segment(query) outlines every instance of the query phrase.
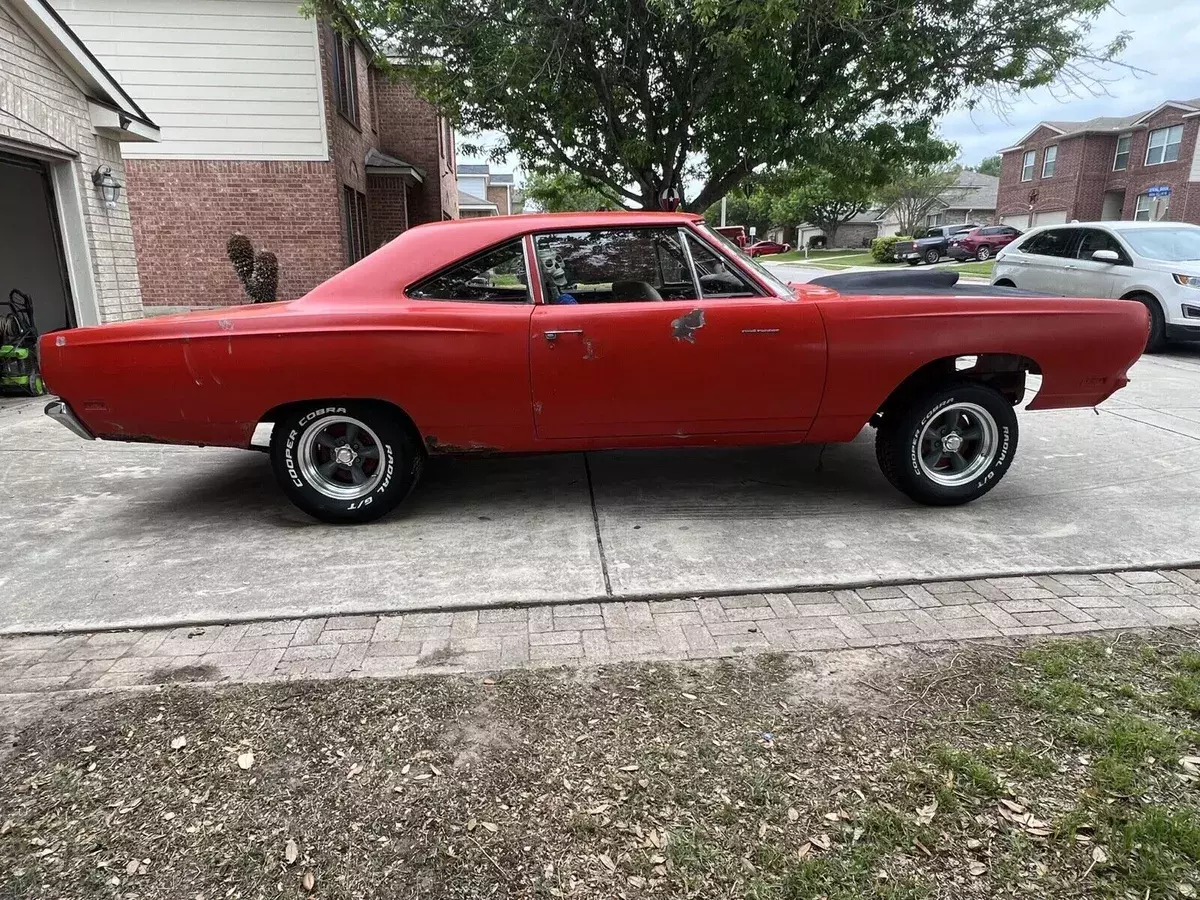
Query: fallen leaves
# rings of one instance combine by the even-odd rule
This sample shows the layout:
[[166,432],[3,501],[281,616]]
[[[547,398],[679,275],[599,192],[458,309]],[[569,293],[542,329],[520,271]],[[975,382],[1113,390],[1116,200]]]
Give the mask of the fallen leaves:
[[294,864],[298,858],[299,854],[299,848],[297,842],[293,839],[288,839],[285,846],[284,855],[285,862],[289,865]]
[[306,870],[303,875],[301,881],[302,886],[305,891],[311,892],[315,889],[316,879],[314,873],[310,870]]
[[255,759],[255,754],[251,751],[247,751],[238,755],[237,760],[238,767],[243,770],[248,770],[254,765]]
[[181,749],[187,745],[187,738],[183,734],[174,738],[170,742],[170,746],[172,750],[177,750]]
[[927,825],[931,824],[935,816],[939,805],[936,797],[927,805],[917,809],[916,819],[917,825]]

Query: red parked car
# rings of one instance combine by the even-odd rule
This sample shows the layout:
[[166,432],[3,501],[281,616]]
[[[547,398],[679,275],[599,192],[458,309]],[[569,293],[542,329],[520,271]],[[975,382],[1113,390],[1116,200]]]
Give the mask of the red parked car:
[[789,244],[766,240],[760,240],[745,247],[744,251],[753,258],[760,256],[771,255],[788,252],[791,249]]
[[282,491],[305,512],[329,522],[364,522],[386,514],[409,495],[428,455],[847,442],[869,423],[876,426],[876,456],[889,482],[918,502],[945,506],[974,500],[996,485],[1014,460],[1027,371],[1041,373],[1043,385],[1028,408],[1093,407],[1122,387],[1145,344],[1149,313],[1140,302],[1017,295],[1005,288],[956,285],[953,271],[850,273],[826,276],[826,284],[785,285],[694,216],[680,213],[596,212],[477,218],[416,226],[299,299],[165,316],[45,334],[39,342],[44,378],[58,397],[45,411],[83,438],[251,449],[255,431],[270,426],[269,456]]
[[1006,246],[1023,233],[1019,230],[1008,225],[978,227],[964,234],[954,236],[949,242],[947,253],[951,258],[958,260],[973,260],[986,261],[993,258],[1000,249]]

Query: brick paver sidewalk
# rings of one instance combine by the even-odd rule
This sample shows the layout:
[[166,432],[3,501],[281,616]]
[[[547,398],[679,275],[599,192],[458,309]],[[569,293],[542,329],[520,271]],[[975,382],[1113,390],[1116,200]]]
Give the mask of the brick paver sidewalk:
[[175,681],[266,681],[296,677],[383,676],[499,669],[531,664],[732,656],[743,652],[824,650],[875,647],[918,642],[1058,634],[1126,628],[1200,624],[1200,569],[1087,575],[1058,575],[941,582],[845,590],[640,602],[611,602],[470,611],[331,617],[167,629],[0,638],[0,696],[13,699],[67,690],[133,687]]

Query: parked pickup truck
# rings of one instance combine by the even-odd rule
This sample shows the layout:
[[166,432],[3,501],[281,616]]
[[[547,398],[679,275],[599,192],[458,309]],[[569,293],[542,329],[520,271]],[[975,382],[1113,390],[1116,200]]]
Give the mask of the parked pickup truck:
[[923,262],[932,265],[948,254],[949,241],[952,237],[972,231],[979,226],[975,224],[960,223],[955,225],[932,226],[917,235],[913,240],[899,241],[894,245],[894,256],[897,261],[904,261],[913,266]]

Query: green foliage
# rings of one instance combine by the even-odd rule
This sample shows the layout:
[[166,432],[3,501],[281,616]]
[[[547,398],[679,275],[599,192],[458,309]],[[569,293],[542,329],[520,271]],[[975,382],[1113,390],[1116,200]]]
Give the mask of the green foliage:
[[835,165],[844,143],[863,145],[899,162],[930,132],[932,122],[953,108],[988,103],[1001,106],[1017,92],[1056,82],[1085,86],[1096,82],[1089,65],[1110,60],[1124,47],[1124,38],[1097,49],[1090,42],[1090,26],[1111,0],[1045,0],[999,4],[991,0],[372,0],[308,0],[307,11],[340,17],[343,9],[379,44],[391,65],[467,132],[496,131],[504,137],[500,152],[516,152],[529,168],[548,163],[575,171],[630,203],[654,207],[663,188],[699,184],[687,207],[704,210],[755,172],[797,159],[825,169]]
[[893,235],[873,239],[871,245],[871,256],[877,263],[891,263],[896,262],[894,252],[895,244],[901,240],[911,240],[911,235]]
[[961,170],[956,167],[930,167],[915,165],[898,170],[890,182],[876,192],[881,205],[888,209],[898,222],[899,230],[908,234],[915,233],[929,212],[941,201],[951,201],[957,199],[962,192],[953,188]]
[[530,172],[525,182],[524,191],[526,199],[542,210],[548,212],[611,210],[620,209],[622,205],[614,199],[610,188],[596,186],[583,176],[569,169],[542,167]]
[[975,166],[973,170],[983,174],[999,177],[1001,173],[1002,156],[998,155],[993,155],[982,160],[979,165]]

